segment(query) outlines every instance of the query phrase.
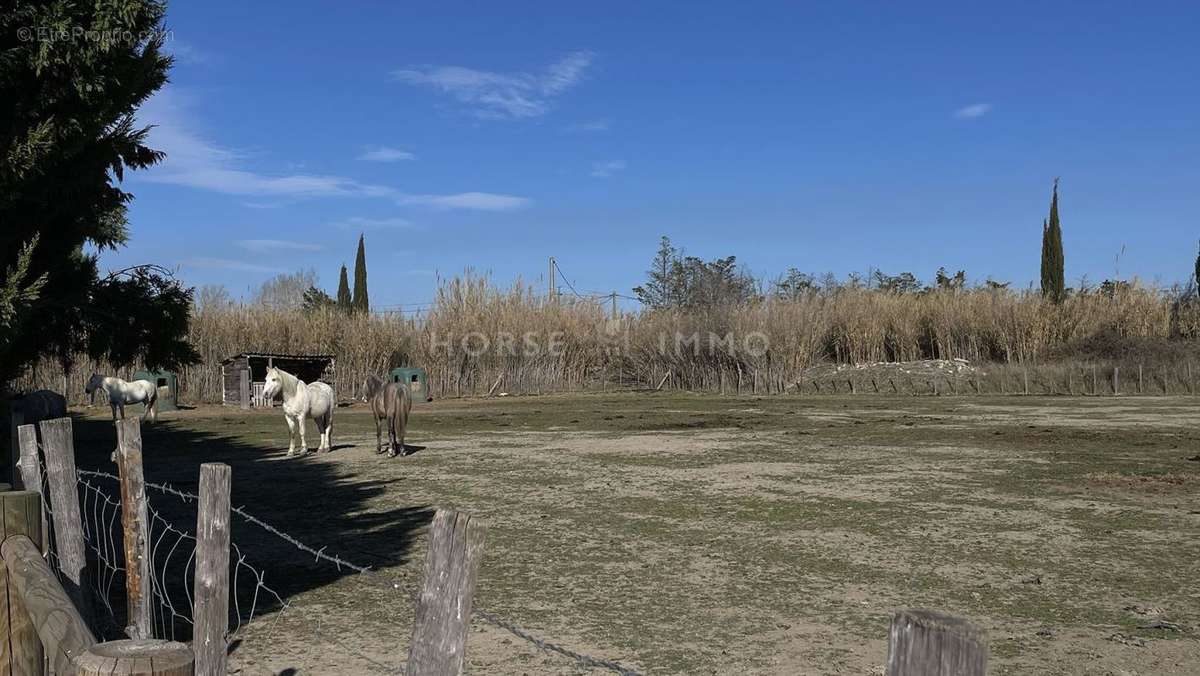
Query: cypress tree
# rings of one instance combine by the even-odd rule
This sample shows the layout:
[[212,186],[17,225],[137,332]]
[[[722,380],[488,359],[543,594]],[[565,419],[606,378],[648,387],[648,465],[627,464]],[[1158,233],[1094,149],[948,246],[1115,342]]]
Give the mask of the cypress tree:
[[367,287],[367,273],[366,269],[364,239],[362,233],[360,235],[355,265],[355,279],[353,291],[352,306],[355,312],[365,312],[369,311],[369,303]]
[[1043,295],[1049,298],[1056,303],[1061,303],[1065,297],[1065,264],[1062,241],[1062,233],[1058,210],[1057,179],[1055,179],[1053,189],[1049,218],[1044,222],[1041,277]]
[[1048,221],[1049,220],[1043,218],[1040,277],[1040,286],[1043,296],[1048,296],[1052,287],[1051,272],[1050,273],[1051,262]]
[[1200,251],[1198,253],[1195,265],[1195,271],[1194,271],[1196,283],[1197,290],[1197,294],[1200,295]]
[[352,309],[352,299],[348,281],[347,267],[343,264],[340,270],[340,275],[337,293],[336,305],[339,310],[349,313]]

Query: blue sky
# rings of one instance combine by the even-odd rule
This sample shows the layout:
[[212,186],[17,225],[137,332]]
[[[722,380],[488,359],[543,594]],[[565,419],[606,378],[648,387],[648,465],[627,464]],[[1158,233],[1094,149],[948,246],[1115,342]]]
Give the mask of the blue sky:
[[222,283],[239,296],[276,272],[314,267],[331,293],[341,264],[352,264],[357,235],[366,233],[371,299],[379,307],[428,301],[437,281],[470,267],[506,282],[519,277],[544,289],[547,256],[554,256],[579,290],[623,292],[639,283],[662,234],[698,257],[735,255],[755,274],[771,277],[791,267],[816,272],[910,271],[927,280],[939,266],[1026,285],[1037,278],[1041,226],[1053,177],[1060,176],[1068,279],[1111,277],[1121,248],[1120,274],[1165,283],[1187,280],[1200,236],[1200,45],[1200,8],[1182,3],[786,3],[476,3],[174,2],[169,11],[170,47],[178,57],[171,84],[140,111],[169,160],[125,180],[134,195],[129,246],[102,259],[111,266],[152,261],[175,267],[189,284]]

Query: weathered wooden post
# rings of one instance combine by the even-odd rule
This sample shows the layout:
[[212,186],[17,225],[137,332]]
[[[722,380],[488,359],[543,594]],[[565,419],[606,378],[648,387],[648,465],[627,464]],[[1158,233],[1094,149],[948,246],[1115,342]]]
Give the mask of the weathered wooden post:
[[1028,368],[1024,366],[1023,371],[1023,394],[1027,396],[1030,392],[1029,391],[1029,385]]
[[[15,598],[24,608],[41,644],[46,660],[55,674],[74,674],[74,661],[95,643],[96,639],[56,575],[42,556],[40,547],[26,535],[10,535],[0,546],[0,555],[8,572],[10,593],[8,597],[10,606]],[[13,673],[41,674],[41,659],[36,669],[31,671],[14,671]]]
[[88,573],[86,564],[74,453],[72,420],[68,417],[39,422],[39,428],[43,439],[49,494],[54,522],[54,533],[59,568],[63,578],[63,587],[82,615],[89,620],[93,617]]
[[[21,486],[25,489],[43,496],[42,467],[36,429],[35,425],[30,424],[19,427],[20,446],[19,477]],[[48,552],[48,528],[45,509],[39,506],[40,538],[36,541],[41,544],[43,553]]]
[[417,601],[413,636],[406,673],[412,676],[455,676],[462,673],[477,573],[482,558],[486,527],[477,519],[450,510],[438,509],[430,529],[429,545],[422,589]]
[[229,618],[230,499],[231,467],[222,463],[203,463],[200,474],[196,558],[194,581],[195,598],[193,639],[192,645],[195,656],[195,672],[197,676],[226,676],[227,637]]
[[152,591],[148,586],[153,584],[152,563],[149,548],[149,518],[143,471],[140,420],[135,416],[117,422],[118,442],[117,460],[120,478],[123,534],[125,558],[128,622],[127,635],[135,639],[152,639]]
[[239,371],[239,386],[240,408],[247,411],[251,406],[251,394],[250,373],[248,369],[243,369]]
[[11,484],[13,488],[20,489],[20,480],[18,468],[18,450],[22,441],[20,438],[20,429],[25,425],[24,414],[23,410],[19,410],[16,406],[10,404],[9,409],[11,432],[10,460],[11,470]]
[[1138,364],[1138,394],[1144,394],[1143,368],[1143,364]]
[[1116,396],[1119,394],[1119,367],[1114,365],[1113,372],[1112,381],[1113,391],[1113,395]]
[[[0,674],[40,674],[43,662],[43,647],[32,620],[18,597],[5,562],[0,558]],[[28,537],[40,550],[43,534],[41,523],[41,495],[33,491],[0,492],[0,541],[19,535]],[[25,425],[21,430],[33,426]]]
[[985,676],[987,662],[987,647],[985,633],[965,620],[932,611],[922,610],[903,610],[894,615],[889,634],[889,650],[885,676]]
[[93,645],[76,661],[78,676],[193,676],[194,654],[187,644],[173,641],[149,639],[116,640],[114,641]]
[[[40,462],[35,466],[31,468],[26,467],[27,458],[32,457],[36,462],[38,457],[38,447],[36,427],[31,424],[24,424],[18,427],[19,451],[18,459],[14,465],[16,469],[13,473],[13,488],[19,490],[37,490],[40,494]],[[30,486],[33,480],[39,488],[35,489]]]
[[1098,395],[1098,369],[1096,365],[1093,365],[1092,373],[1093,377],[1092,380],[1093,388],[1092,395]]

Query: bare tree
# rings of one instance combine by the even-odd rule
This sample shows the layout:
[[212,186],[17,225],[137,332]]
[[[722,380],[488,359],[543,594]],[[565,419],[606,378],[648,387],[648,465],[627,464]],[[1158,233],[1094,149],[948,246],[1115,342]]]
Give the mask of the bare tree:
[[286,273],[278,275],[267,280],[261,285],[255,294],[254,303],[281,309],[291,309],[300,308],[304,302],[305,292],[318,284],[318,273],[313,269],[309,268],[292,273]]

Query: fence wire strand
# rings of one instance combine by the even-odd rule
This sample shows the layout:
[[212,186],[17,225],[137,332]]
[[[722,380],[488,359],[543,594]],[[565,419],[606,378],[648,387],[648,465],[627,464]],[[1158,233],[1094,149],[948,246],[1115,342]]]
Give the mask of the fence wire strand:
[[[189,636],[193,627],[194,595],[192,587],[197,542],[193,533],[175,526],[147,498],[152,566],[153,619],[156,636],[177,640]],[[120,484],[120,477],[107,471],[77,470],[84,516],[84,538],[100,573],[93,578],[93,589],[111,621],[118,629],[122,615],[113,606],[114,593],[119,601],[124,592],[123,540],[120,496],[114,497],[91,481],[96,478]],[[271,643],[286,613],[302,613],[307,607],[285,597],[266,583],[266,572],[250,564],[239,545],[231,542],[231,620],[234,624],[226,637],[229,646],[252,624],[267,623],[264,640]],[[362,566],[327,552],[327,547],[315,548],[246,511],[242,506],[233,506],[230,512],[314,558],[314,562],[332,564],[337,571],[353,571],[358,577],[393,592],[402,588],[400,583],[366,566]],[[581,666],[612,671],[623,676],[640,676],[637,672],[611,660],[593,657],[537,637],[515,624],[488,611],[476,607],[474,616],[527,642],[543,651],[569,658]],[[325,611],[316,609],[314,622],[299,621],[311,629],[315,640],[308,645],[335,645],[382,673],[404,674],[404,664],[390,665],[355,650],[322,628]],[[164,484],[145,482],[145,487],[187,503],[199,503],[199,495]],[[43,500],[50,517],[48,501]]]

